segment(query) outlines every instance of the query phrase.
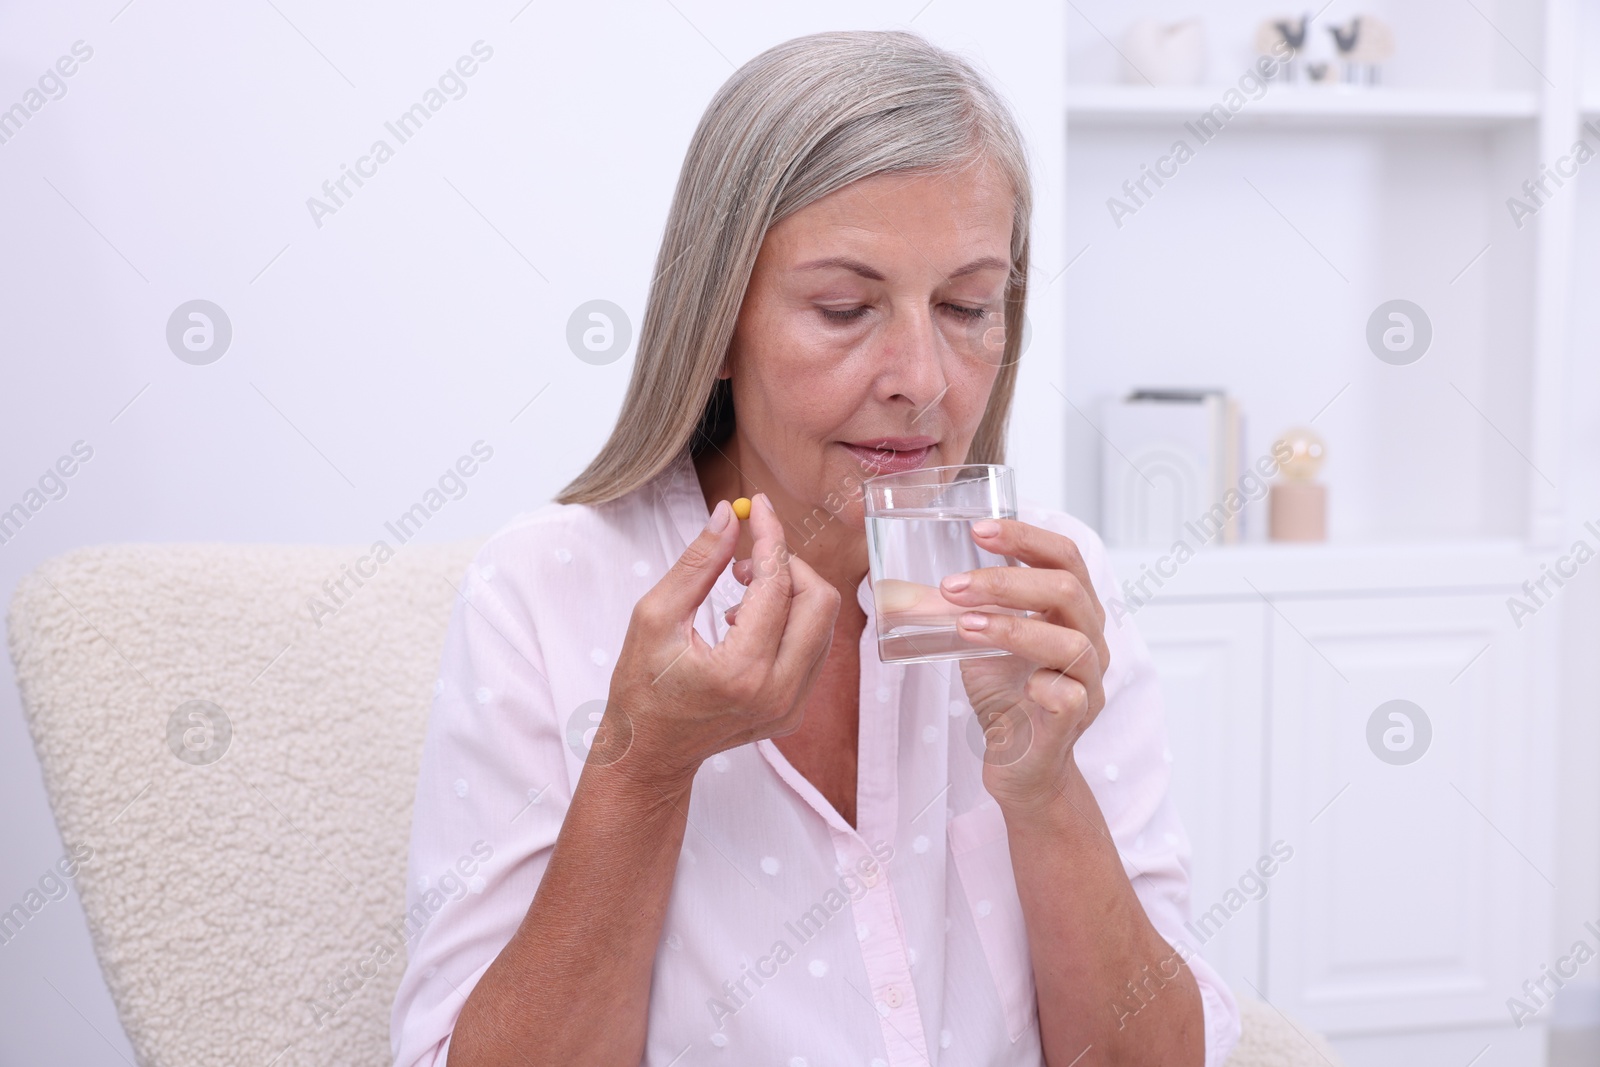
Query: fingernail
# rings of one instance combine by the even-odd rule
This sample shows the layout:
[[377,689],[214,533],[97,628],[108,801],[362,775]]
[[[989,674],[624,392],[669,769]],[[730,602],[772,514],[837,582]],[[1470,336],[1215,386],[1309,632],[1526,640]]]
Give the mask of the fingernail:
[[975,630],[982,630],[986,628],[989,621],[987,616],[983,613],[969,612],[962,614],[958,620],[959,624],[966,629]]
[[967,588],[971,583],[971,576],[967,573],[957,573],[945,577],[941,583],[944,589],[950,592],[959,592]]
[[707,530],[713,533],[720,533],[725,529],[731,519],[732,513],[731,505],[725,500],[719,500],[709,519]]
[[770,500],[765,493],[758,493],[756,499],[758,499],[770,514],[775,514],[775,509]]
[[997,522],[986,519],[973,523],[972,530],[975,535],[983,537],[988,537],[996,535],[1000,529]]

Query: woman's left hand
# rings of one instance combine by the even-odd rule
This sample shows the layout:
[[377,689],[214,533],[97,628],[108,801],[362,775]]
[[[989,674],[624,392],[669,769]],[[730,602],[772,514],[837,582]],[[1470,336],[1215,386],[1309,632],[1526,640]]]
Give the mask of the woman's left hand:
[[[970,608],[957,619],[958,634],[970,644],[1008,650],[1012,655],[959,660],[964,686],[983,730],[984,786],[1006,811],[1023,812],[1039,810],[1064,791],[1073,766],[1073,745],[1106,704],[1102,678],[1110,660],[1104,633],[1105,611],[1095,593],[1083,557],[1072,539],[1013,518],[974,523],[973,539],[983,549],[1027,565],[986,567],[947,576],[939,591],[950,603]],[[976,610],[992,606],[1029,611],[1027,616]]]

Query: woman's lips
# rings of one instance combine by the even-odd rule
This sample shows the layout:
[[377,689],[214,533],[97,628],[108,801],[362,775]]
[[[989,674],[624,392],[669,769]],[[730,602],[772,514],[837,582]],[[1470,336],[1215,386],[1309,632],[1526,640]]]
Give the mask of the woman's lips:
[[895,473],[920,468],[929,456],[933,446],[929,445],[904,451],[884,450],[846,444],[843,446],[852,453],[863,467],[875,474]]

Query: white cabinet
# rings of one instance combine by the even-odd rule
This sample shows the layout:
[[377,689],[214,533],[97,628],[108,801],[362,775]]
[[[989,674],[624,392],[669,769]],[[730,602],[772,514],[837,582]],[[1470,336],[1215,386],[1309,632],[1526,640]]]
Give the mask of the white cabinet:
[[[1529,736],[1550,718],[1520,699],[1531,679],[1521,644],[1495,637],[1507,613],[1503,597],[1477,595],[1314,600],[1283,605],[1271,633],[1270,835],[1300,842],[1295,861],[1285,866],[1269,920],[1268,982],[1279,1006],[1330,1032],[1509,1021],[1505,1000],[1523,979],[1516,948],[1554,870],[1532,815],[1534,792],[1544,784],[1530,779]],[[1410,726],[1413,763],[1387,764],[1369,746],[1368,720],[1381,705],[1400,697],[1422,709]]]
[[1156,603],[1130,617],[1149,646],[1157,666],[1166,709],[1169,746],[1174,755],[1171,789],[1191,842],[1191,921],[1188,941],[1235,986],[1261,985],[1262,925],[1252,882],[1242,891],[1238,883],[1265,850],[1263,749],[1264,741],[1264,621],[1259,606],[1242,603],[1222,604]]
[[[1506,608],[1518,573],[1536,573],[1539,565],[1516,548],[1462,549],[1422,567],[1414,549],[1348,551],[1310,546],[1217,551],[1190,562],[1181,583],[1162,591],[1132,616],[1160,670],[1174,764],[1173,792],[1193,844],[1191,930],[1202,953],[1244,995],[1259,996],[1331,1038],[1352,1067],[1438,1060],[1495,1043],[1498,1063],[1543,1064],[1543,1015],[1519,1033],[1505,1003],[1548,961],[1554,869],[1555,717],[1547,670],[1553,617],[1519,631]],[[1138,561],[1125,551],[1112,553],[1118,575],[1138,573]],[[1250,875],[1263,855],[1274,859],[1270,878]],[[1389,701],[1411,702],[1397,720]]]

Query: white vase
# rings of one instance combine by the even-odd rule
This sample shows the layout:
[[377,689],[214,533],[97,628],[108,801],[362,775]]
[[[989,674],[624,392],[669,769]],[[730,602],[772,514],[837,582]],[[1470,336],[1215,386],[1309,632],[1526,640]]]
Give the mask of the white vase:
[[1202,24],[1197,17],[1174,23],[1165,23],[1146,17],[1135,21],[1125,36],[1123,48],[1124,55],[1133,69],[1126,71],[1127,80],[1136,84],[1151,84],[1159,86],[1195,85],[1202,81],[1205,64],[1205,42]]

